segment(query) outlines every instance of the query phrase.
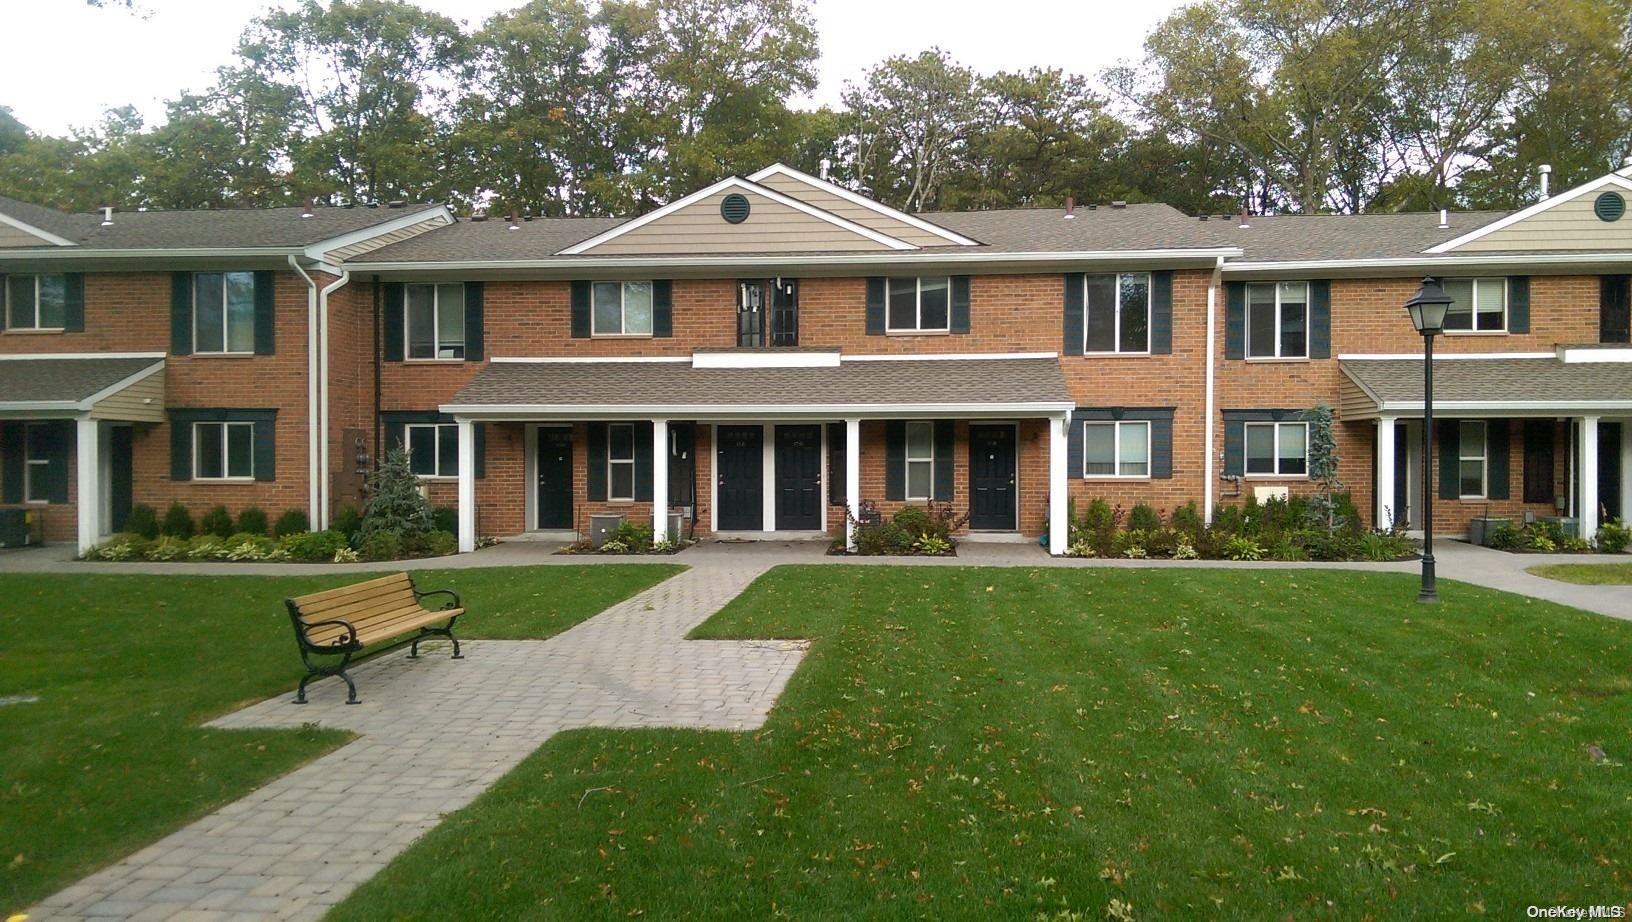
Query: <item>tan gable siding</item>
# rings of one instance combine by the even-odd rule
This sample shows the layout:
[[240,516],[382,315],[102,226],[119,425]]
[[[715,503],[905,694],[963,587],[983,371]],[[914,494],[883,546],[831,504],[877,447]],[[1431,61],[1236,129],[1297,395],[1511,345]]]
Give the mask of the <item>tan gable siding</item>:
[[[1519,250],[1564,251],[1588,251],[1632,249],[1632,209],[1619,220],[1612,222],[1601,221],[1593,212],[1594,203],[1600,192],[1589,192],[1577,198],[1518,221],[1513,224],[1457,247],[1451,252],[1460,253]],[[1632,200],[1632,193],[1622,191],[1623,196]]]
[[753,192],[744,192],[751,205],[750,217],[740,224],[730,224],[719,215],[720,200],[737,189],[726,189],[584,251],[592,254],[771,253],[887,250],[886,245]]
[[341,261],[355,258],[388,245],[410,239],[435,228],[444,226],[452,223],[451,219],[443,215],[438,215],[426,220],[343,247],[328,251],[329,257]]
[[953,243],[948,239],[854,203],[823,189],[812,186],[794,177],[782,174],[772,174],[758,181],[760,184],[854,222],[918,246],[944,246]]
[[49,241],[7,224],[0,223],[0,248],[11,248],[49,246],[54,246]]
[[96,402],[91,408],[90,417],[96,419],[145,422],[163,422],[165,418],[164,391],[164,372],[158,372]]

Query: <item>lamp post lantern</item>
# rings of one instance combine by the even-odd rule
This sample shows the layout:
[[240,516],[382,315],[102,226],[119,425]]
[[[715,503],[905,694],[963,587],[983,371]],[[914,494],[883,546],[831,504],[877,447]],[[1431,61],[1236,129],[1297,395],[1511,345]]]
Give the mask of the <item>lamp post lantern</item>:
[[1438,600],[1432,544],[1433,517],[1432,500],[1435,492],[1432,486],[1433,424],[1433,337],[1443,331],[1446,314],[1453,300],[1432,277],[1424,278],[1420,287],[1405,305],[1414,327],[1424,339],[1424,377],[1422,478],[1423,488],[1423,551],[1421,557],[1421,587],[1417,599],[1419,603],[1434,604]]

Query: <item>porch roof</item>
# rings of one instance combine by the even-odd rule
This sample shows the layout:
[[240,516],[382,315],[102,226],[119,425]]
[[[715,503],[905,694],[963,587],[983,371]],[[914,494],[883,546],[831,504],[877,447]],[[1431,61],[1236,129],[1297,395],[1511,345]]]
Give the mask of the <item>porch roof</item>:
[[89,415],[96,418],[143,421],[163,418],[163,355],[153,354],[0,356],[0,412],[32,417]]
[[989,418],[1058,415],[1074,408],[1057,357],[975,357],[898,359],[890,356],[844,356],[832,364],[801,367],[695,367],[691,357],[636,360],[494,360],[440,410],[455,416],[494,419],[559,419],[665,417],[674,418],[790,418],[976,416]]
[[[1632,362],[1566,360],[1566,349],[1557,355],[1479,356],[1436,356],[1434,363],[1434,410],[1442,414],[1510,417],[1613,414],[1632,411]],[[1344,375],[1342,398],[1344,419],[1423,415],[1423,360],[1391,356],[1385,358],[1345,357],[1339,362]]]

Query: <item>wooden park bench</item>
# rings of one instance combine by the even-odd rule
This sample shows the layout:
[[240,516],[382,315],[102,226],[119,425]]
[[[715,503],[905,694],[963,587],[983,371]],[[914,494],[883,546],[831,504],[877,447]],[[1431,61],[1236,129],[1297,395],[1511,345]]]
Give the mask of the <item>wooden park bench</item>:
[[[459,642],[451,629],[464,610],[457,594],[447,589],[420,592],[406,572],[285,600],[308,674],[300,682],[294,704],[306,704],[306,686],[312,679],[323,676],[340,676],[348,687],[347,705],[358,703],[355,684],[345,670],[356,654],[368,647],[372,653],[410,644],[410,658],[416,658],[419,642],[438,635],[452,641],[454,659],[462,658]],[[428,610],[420,600],[441,594],[449,599],[441,609]],[[313,657],[338,656],[339,662],[324,664]]]

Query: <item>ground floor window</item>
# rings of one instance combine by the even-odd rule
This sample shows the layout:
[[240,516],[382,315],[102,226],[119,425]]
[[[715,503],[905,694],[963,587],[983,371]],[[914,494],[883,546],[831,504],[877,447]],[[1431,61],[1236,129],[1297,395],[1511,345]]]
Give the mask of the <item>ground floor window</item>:
[[633,424],[617,423],[608,425],[608,478],[608,500],[631,501],[635,500],[635,437]]
[[1487,422],[1480,420],[1464,420],[1459,422],[1458,435],[1458,459],[1459,497],[1477,499],[1485,498],[1487,491],[1488,454],[1487,449]]
[[49,502],[50,486],[50,467],[54,444],[54,425],[47,423],[28,423],[25,428],[23,477],[25,502],[44,503]]
[[1150,475],[1150,423],[1146,421],[1122,421],[1118,422],[1089,422],[1084,425],[1084,477],[1145,477]]
[[193,476],[195,480],[246,480],[254,478],[254,424],[250,422],[210,422],[194,424],[194,467]]
[[1308,469],[1307,447],[1308,437],[1308,424],[1304,422],[1272,422],[1252,423],[1245,423],[1245,472],[1249,475],[1284,476],[1306,476]]
[[934,424],[929,421],[908,421],[906,425],[906,499],[910,501],[927,501],[933,496],[934,464]]
[[412,471],[415,475],[425,477],[455,477],[458,473],[458,448],[457,425],[452,423],[436,423],[432,424],[407,424],[404,428],[404,440]]

